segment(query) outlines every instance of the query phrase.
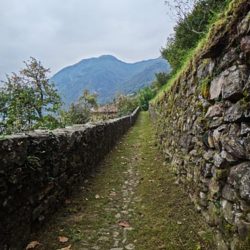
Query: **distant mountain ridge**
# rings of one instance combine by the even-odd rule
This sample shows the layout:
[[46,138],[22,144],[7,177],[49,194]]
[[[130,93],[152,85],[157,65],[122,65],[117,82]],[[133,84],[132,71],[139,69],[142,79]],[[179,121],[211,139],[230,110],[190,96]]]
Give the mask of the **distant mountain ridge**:
[[167,72],[170,70],[170,66],[166,60],[160,58],[147,60],[134,63],[127,63],[122,61],[111,55],[106,55],[94,58],[84,59],[73,65],[64,68],[54,75],[50,80],[55,83],[56,87],[61,95],[66,106],[73,102],[75,102],[82,93],[83,89],[87,89],[91,92],[96,92],[98,95],[98,102],[103,104],[112,101],[116,94],[120,93],[125,94],[131,94],[148,85],[155,79],[155,73],[162,72]]

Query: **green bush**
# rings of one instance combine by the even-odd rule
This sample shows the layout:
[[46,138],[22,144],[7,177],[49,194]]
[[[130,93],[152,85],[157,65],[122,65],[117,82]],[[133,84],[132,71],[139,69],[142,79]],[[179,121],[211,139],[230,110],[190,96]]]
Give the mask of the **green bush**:
[[146,87],[146,88],[141,89],[138,94],[139,106],[140,106],[142,110],[148,110],[149,106],[149,103],[151,99],[153,99],[156,94],[156,90],[154,90],[154,89],[150,87]]
[[82,96],[78,99],[77,103],[72,103],[69,108],[68,111],[62,111],[61,114],[61,121],[64,126],[68,125],[77,124],[83,124],[89,121],[90,119],[90,113],[92,108],[96,108],[97,106],[97,97],[95,94],[91,94],[88,90],[84,90]]
[[136,96],[128,96],[120,94],[114,100],[114,104],[118,109],[118,116],[122,116],[127,115],[134,111],[138,105],[138,101]]

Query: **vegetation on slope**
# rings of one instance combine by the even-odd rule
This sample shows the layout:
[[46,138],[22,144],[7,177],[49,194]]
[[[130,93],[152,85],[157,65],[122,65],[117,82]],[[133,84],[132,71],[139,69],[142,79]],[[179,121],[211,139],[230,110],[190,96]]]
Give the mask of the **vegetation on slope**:
[[[224,14],[230,5],[229,9],[238,2],[241,2],[241,0],[198,0],[193,4],[195,4],[193,10],[187,13],[183,19],[179,13],[179,20],[177,24],[174,28],[175,32],[173,36],[169,38],[167,44],[165,48],[162,48],[162,56],[169,61],[172,69],[169,79],[161,89],[153,100],[152,103],[161,98],[164,92],[167,91],[192,62],[195,55],[197,56],[204,46],[209,43],[208,41],[214,31],[219,26],[226,20],[228,15]],[[176,1],[179,3],[178,10],[184,7],[180,4],[186,1]],[[190,22],[192,26],[190,29]],[[226,13],[230,12],[228,10]]]
[[192,10],[186,8],[186,1],[181,0],[177,0],[175,4],[176,4],[177,24],[174,28],[175,33],[171,36],[168,39],[166,47],[162,49],[162,56],[169,61],[172,68],[172,74],[176,73],[182,66],[184,61],[188,58],[190,53],[197,45],[200,40],[207,34],[209,27],[215,20],[220,13],[224,10],[226,5],[228,4],[229,0],[192,0],[189,2],[193,2],[194,6]]

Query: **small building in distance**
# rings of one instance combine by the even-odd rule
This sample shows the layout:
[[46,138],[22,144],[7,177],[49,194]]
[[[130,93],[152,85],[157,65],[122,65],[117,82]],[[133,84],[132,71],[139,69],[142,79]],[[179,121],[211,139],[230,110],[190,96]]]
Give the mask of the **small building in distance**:
[[115,118],[117,117],[118,109],[115,104],[105,104],[107,105],[100,106],[96,108],[91,110],[91,117],[92,121],[105,120]]

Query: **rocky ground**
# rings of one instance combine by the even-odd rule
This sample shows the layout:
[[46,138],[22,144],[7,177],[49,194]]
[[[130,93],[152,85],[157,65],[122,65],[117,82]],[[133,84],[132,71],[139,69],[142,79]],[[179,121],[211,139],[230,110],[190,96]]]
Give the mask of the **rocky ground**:
[[147,113],[141,113],[136,124],[108,156],[100,166],[98,171],[80,187],[76,191],[71,198],[65,201],[65,205],[36,234],[32,235],[31,241],[35,242],[35,249],[46,250],[62,249],[89,250],[131,250],[135,249],[142,250],[171,249],[215,249],[213,241],[213,234],[206,225],[201,215],[196,212],[184,188],[175,182],[174,176],[169,172],[166,164],[158,153],[155,144],[153,128]]

